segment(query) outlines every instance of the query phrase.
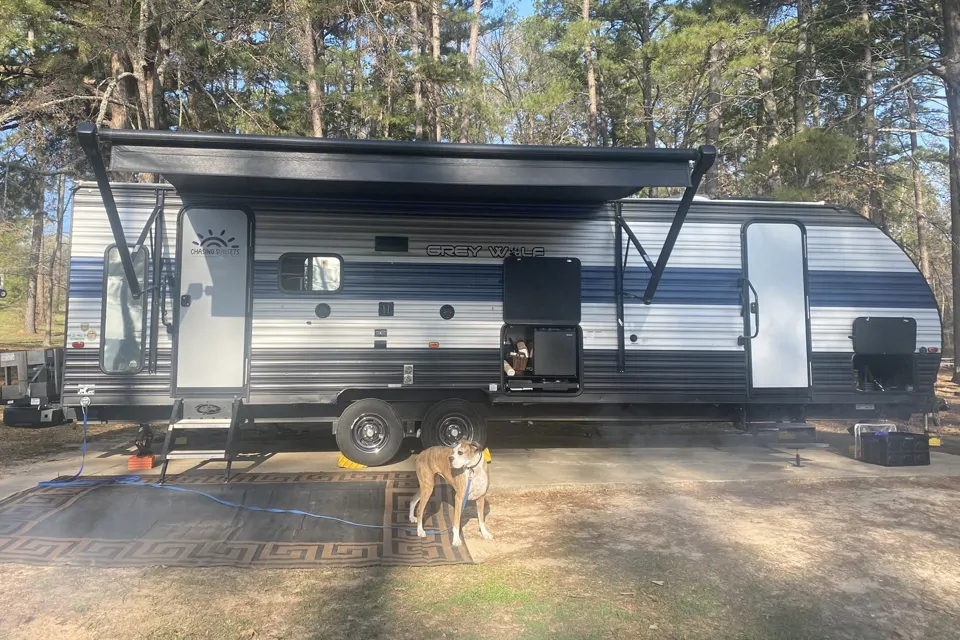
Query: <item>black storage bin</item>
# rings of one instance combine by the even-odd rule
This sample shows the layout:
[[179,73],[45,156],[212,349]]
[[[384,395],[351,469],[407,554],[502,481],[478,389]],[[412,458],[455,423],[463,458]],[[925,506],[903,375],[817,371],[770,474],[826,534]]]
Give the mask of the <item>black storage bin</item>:
[[891,431],[885,432],[863,433],[861,437],[862,457],[863,461],[884,466],[921,466],[930,464],[929,435],[923,434]]

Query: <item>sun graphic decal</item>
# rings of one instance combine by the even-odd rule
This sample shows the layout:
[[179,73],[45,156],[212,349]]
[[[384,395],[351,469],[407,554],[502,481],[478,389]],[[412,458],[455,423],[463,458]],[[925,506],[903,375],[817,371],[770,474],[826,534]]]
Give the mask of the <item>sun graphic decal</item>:
[[235,237],[224,238],[226,231],[222,229],[218,237],[212,230],[208,230],[206,237],[201,233],[197,233],[199,241],[193,241],[193,244],[205,249],[209,248],[232,249],[238,249],[240,245],[234,244],[230,244],[235,241]]

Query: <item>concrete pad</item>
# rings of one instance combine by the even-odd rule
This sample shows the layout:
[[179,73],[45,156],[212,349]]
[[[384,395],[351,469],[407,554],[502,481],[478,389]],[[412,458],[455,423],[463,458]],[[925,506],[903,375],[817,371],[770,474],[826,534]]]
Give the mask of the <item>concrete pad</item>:
[[[619,486],[644,483],[755,481],[772,480],[811,480],[929,476],[960,476],[960,457],[934,450],[931,466],[888,468],[858,462],[845,455],[846,439],[841,437],[836,449],[801,451],[802,467],[794,467],[794,451],[754,446],[749,437],[729,433],[712,446],[667,446],[669,440],[659,440],[655,446],[596,446],[596,441],[584,437],[558,446],[536,447],[530,442],[511,442],[502,448],[492,447],[492,492],[510,492],[567,487]],[[280,473],[337,471],[338,452],[326,451],[298,452],[245,455],[233,463],[234,472]],[[78,450],[52,461],[30,465],[0,478],[0,498],[33,487],[40,482],[60,476],[72,476],[80,466],[80,455]],[[127,452],[120,453],[116,447],[90,445],[83,475],[127,475]],[[168,474],[178,474],[192,469],[222,472],[225,463],[218,461],[175,460],[171,462]],[[415,457],[407,446],[399,461],[376,470],[414,470]],[[159,477],[159,468],[132,474],[148,477]]]

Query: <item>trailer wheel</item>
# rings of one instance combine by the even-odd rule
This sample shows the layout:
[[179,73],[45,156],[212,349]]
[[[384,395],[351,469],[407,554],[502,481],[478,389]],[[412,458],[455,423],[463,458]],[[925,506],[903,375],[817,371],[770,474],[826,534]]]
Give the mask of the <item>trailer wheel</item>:
[[455,446],[460,440],[470,440],[478,442],[481,447],[486,447],[487,435],[487,426],[485,417],[475,405],[465,400],[459,399],[449,399],[437,403],[428,410],[421,425],[421,440],[425,448],[433,446]]
[[338,419],[336,429],[336,439],[339,450],[350,460],[370,467],[383,465],[389,462],[398,452],[404,438],[402,421],[392,406],[383,400],[369,398],[356,401],[348,406]]

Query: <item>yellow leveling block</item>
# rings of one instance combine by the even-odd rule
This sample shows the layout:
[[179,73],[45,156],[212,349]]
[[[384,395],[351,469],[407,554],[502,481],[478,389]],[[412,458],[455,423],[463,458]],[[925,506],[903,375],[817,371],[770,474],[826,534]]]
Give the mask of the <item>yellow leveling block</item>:
[[[340,454],[338,460],[338,467],[344,469],[361,469],[366,468],[366,465],[354,462],[350,460],[341,453]],[[492,463],[491,455],[488,448],[485,448],[483,453],[484,459],[487,463]]]

